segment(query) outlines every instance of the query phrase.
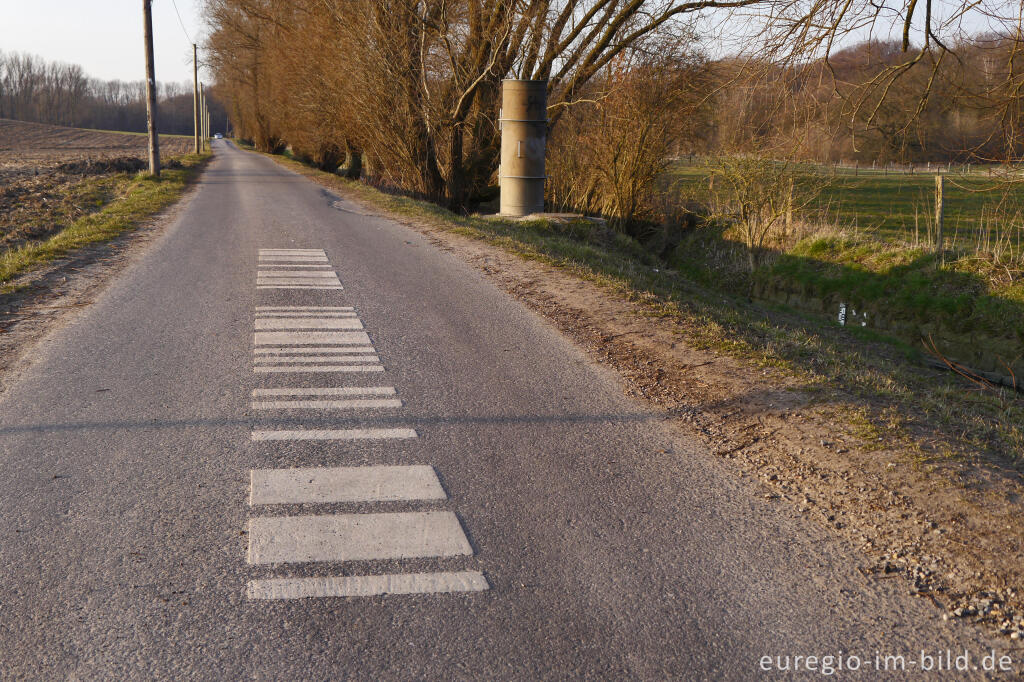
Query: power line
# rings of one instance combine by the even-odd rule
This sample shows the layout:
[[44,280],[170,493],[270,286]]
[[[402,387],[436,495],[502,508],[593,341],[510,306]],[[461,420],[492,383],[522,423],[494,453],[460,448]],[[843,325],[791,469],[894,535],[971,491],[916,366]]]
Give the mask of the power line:
[[172,0],[172,4],[174,8],[180,25],[190,44],[194,44],[194,42],[191,38],[183,22],[175,0]]

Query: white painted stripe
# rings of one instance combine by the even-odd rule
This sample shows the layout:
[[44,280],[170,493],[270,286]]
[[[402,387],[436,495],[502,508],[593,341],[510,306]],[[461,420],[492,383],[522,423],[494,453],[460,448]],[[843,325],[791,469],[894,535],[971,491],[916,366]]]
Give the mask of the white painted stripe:
[[272,255],[264,256],[260,255],[258,259],[258,264],[273,263],[327,263],[329,262],[326,256],[300,256]]
[[268,517],[250,518],[248,562],[254,564],[291,563],[323,561],[347,561],[472,555],[473,551],[455,514],[448,511]]
[[313,279],[336,277],[336,272],[332,270],[314,271],[263,270],[259,270],[257,274],[260,278],[267,277],[283,276],[288,277],[297,277]]
[[389,429],[355,429],[333,430],[260,430],[252,432],[252,441],[308,440],[367,440],[390,439],[409,439],[418,437],[415,430],[406,428],[391,428]]
[[254,389],[252,393],[253,397],[269,396],[340,395],[396,395],[395,387],[376,386],[378,387],[326,387],[304,388],[300,387],[292,388],[262,388]]
[[297,400],[289,401],[285,400],[257,402],[252,403],[252,409],[318,409],[322,410],[339,409],[365,409],[398,408],[402,407],[402,401],[397,399],[355,399],[353,400]]
[[333,270],[333,266],[329,264],[274,264],[258,264],[258,268],[285,268],[291,271],[305,271],[309,270],[314,271]]
[[295,310],[310,311],[354,311],[354,307],[350,306],[256,306],[255,311],[291,311]]
[[256,289],[299,289],[322,290],[343,290],[343,286],[320,286],[286,285],[259,285]]
[[335,345],[372,345],[366,332],[333,332],[311,331],[277,332],[257,331],[254,335],[255,346],[278,345],[308,345],[312,344]]
[[254,363],[267,363],[267,364],[327,362],[346,363],[380,363],[380,358],[376,355],[356,355],[354,356],[323,356],[301,357],[290,356],[282,357],[260,357],[254,358]]
[[447,498],[434,469],[428,465],[406,466],[368,466],[325,468],[264,469],[251,471],[250,505],[399,501],[404,500],[443,500]]
[[382,575],[314,577],[253,580],[248,583],[248,598],[252,600],[272,600],[338,597],[368,597],[372,596],[470,592],[486,591],[490,587],[483,574],[475,571],[408,574],[388,574]]
[[344,354],[349,355],[353,354],[368,353],[372,354],[376,352],[372,346],[340,347],[335,347],[321,346],[319,347],[295,348],[276,347],[260,348],[254,349],[254,353],[258,355],[263,354],[302,355],[321,353]]
[[260,330],[307,329],[339,329],[362,330],[363,326],[360,320],[355,318],[340,319],[334,318],[325,319],[311,318],[272,318],[268,319],[255,319],[255,329]]
[[339,372],[355,373],[370,372],[383,372],[385,368],[381,365],[346,365],[342,366],[330,365],[290,365],[286,366],[264,366],[254,367],[254,373],[316,373]]
[[261,248],[257,251],[262,254],[269,253],[283,253],[287,254],[294,253],[326,254],[324,249],[310,249],[288,248]]
[[336,276],[329,279],[316,280],[297,278],[257,278],[257,285],[297,285],[320,286],[339,286],[342,284]]
[[286,318],[288,317],[297,318],[301,317],[308,318],[356,318],[358,313],[352,312],[315,312],[293,311],[283,311],[279,312],[259,312],[255,314],[256,319]]

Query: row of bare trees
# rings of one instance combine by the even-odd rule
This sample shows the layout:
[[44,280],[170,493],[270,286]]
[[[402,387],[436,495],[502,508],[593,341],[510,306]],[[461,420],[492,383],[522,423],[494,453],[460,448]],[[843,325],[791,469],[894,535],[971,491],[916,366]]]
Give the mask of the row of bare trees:
[[459,208],[484,195],[494,182],[498,152],[499,88],[503,77],[548,80],[549,114],[554,131],[585,107],[619,117],[606,99],[617,84],[633,83],[642,68],[658,74],[692,71],[694,48],[690,16],[700,9],[738,4],[727,0],[687,3],[663,0],[212,0],[207,8],[213,29],[209,44],[222,97],[228,101],[237,130],[267,151],[289,143],[296,152],[329,166],[344,155],[352,168],[362,156],[375,178]]
[[[145,81],[126,82],[117,80],[106,81],[90,78],[79,65],[47,61],[29,54],[0,52],[0,118],[4,118],[66,126],[135,132],[146,132]],[[193,88],[191,83],[160,83],[158,89],[160,102],[159,130],[163,133],[188,135],[193,132]],[[211,98],[211,116],[222,130],[226,119],[224,110]]]
[[963,157],[1006,159],[1020,156],[1021,16],[995,0],[817,0],[811,4],[800,0],[208,0],[209,51],[219,90],[238,133],[268,151],[291,147],[296,154],[332,170],[344,163],[345,171],[462,209],[490,196],[497,179],[500,83],[503,78],[547,79],[551,122],[549,200],[552,205],[608,215],[624,225],[649,216],[656,180],[672,155],[693,152],[824,160],[830,158],[893,160]]

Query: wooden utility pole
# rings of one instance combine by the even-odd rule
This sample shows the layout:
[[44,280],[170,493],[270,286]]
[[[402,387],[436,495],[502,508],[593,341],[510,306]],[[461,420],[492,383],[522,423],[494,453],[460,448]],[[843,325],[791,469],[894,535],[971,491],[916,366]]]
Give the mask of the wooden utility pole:
[[195,150],[197,154],[201,152],[200,133],[200,118],[198,75],[197,56],[197,46],[193,44],[194,83],[194,128]]
[[143,0],[144,22],[144,37],[146,45],[146,82],[147,104],[147,120],[149,140],[149,167],[151,176],[159,177],[160,171],[159,143],[157,129],[157,111],[156,84],[154,68],[154,56],[151,6],[152,0]]
[[199,83],[199,105],[200,137],[203,151],[205,151],[206,146],[205,123],[205,87],[203,83]]
[[943,232],[944,210],[944,176],[939,172],[935,177],[936,186],[935,213],[936,237],[935,244],[936,252],[941,254],[944,249],[944,236]]

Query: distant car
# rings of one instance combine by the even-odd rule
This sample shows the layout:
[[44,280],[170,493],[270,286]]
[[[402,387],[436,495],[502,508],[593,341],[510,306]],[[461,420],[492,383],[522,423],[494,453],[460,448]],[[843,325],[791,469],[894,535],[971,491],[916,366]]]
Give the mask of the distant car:
[[214,136],[215,139],[223,139],[223,135],[220,133],[216,133]]

